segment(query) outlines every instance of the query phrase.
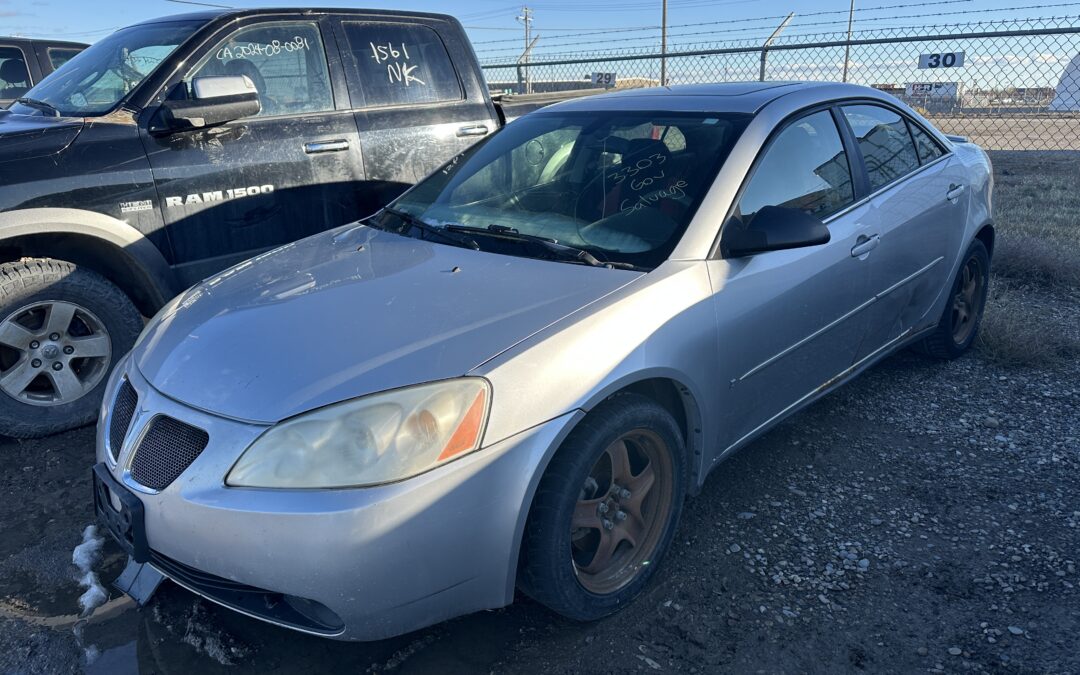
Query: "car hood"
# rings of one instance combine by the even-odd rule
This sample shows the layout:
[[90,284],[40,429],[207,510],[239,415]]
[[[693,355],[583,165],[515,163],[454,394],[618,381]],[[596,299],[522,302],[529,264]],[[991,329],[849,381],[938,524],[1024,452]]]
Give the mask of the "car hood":
[[350,226],[294,243],[242,263],[196,286],[171,303],[145,328],[132,357],[151,385],[169,397],[207,412],[268,424],[328,404],[379,391],[461,375],[554,322],[638,278],[642,273],[498,255],[408,238],[362,226]]
[[34,115],[17,115],[5,110],[0,110],[0,162],[31,159],[61,152],[77,137],[84,125],[83,118],[63,118]]

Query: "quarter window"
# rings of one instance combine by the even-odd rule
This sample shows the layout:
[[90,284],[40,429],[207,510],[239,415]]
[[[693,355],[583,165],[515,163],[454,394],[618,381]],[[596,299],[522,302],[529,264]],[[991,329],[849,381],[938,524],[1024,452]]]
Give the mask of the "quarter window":
[[80,53],[80,49],[58,48],[49,48],[47,51],[49,61],[53,70],[58,69],[73,57]]
[[739,202],[737,215],[745,226],[762,207],[771,206],[801,210],[819,218],[824,218],[852,203],[854,198],[850,166],[836,125],[829,111],[821,111],[807,116],[787,126],[768,147],[747,185]]
[[914,140],[920,161],[924,164],[932,161],[943,155],[944,151],[937,141],[934,140],[930,135],[917,125],[909,121],[909,128]]
[[27,92],[31,85],[30,78],[23,55],[22,51],[15,47],[0,47],[0,99],[12,99],[20,97]]
[[350,91],[355,105],[370,107],[433,103],[460,100],[463,96],[461,86],[447,50],[437,32],[428,26],[385,23],[344,22],[343,26],[347,41],[352,69],[349,80]]
[[874,105],[843,106],[843,112],[855,135],[867,169],[871,191],[876,190],[889,184],[918,168],[919,158],[904,119],[896,112]]
[[325,53],[318,27],[311,22],[263,24],[242,28],[212,49],[187,80],[190,90],[190,81],[198,77],[243,75],[252,80],[259,94],[262,107],[261,116],[292,115],[332,110],[334,106]]

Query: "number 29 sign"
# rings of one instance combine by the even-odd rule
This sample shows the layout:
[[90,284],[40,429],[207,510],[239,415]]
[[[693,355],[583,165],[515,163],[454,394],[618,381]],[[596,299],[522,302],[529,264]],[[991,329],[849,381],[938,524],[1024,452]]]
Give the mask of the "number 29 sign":
[[964,52],[951,52],[939,53],[921,54],[919,58],[919,69],[930,69],[960,67],[964,66]]

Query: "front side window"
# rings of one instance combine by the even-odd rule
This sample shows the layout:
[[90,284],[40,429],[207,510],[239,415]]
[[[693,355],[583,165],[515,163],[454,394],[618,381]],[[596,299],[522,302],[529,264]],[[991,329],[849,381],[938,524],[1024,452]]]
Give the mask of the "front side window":
[[586,251],[597,260],[651,269],[663,262],[680,238],[749,117],[744,115],[615,111],[595,111],[575,113],[538,113],[524,117],[455,158],[404,195],[371,222],[376,226],[408,234],[410,218],[437,227],[479,230],[468,235],[484,250],[528,257],[546,257],[545,247],[488,235],[500,231],[537,237]]
[[30,78],[22,51],[16,47],[0,46],[0,99],[14,99],[23,95],[30,89]]
[[368,107],[421,104],[460,100],[462,96],[461,86],[447,50],[437,32],[428,26],[377,22],[343,22],[351,68],[349,83],[354,105]]
[[59,68],[75,56],[80,53],[81,49],[61,48],[49,48],[47,51],[48,58],[52,69],[55,70]]
[[919,167],[918,155],[904,120],[898,113],[876,105],[843,106],[844,114],[855,135],[867,169],[871,191],[884,187]]
[[307,22],[277,22],[241,28],[213,48],[185,81],[190,92],[190,82],[199,77],[244,75],[252,81],[258,91],[262,108],[259,116],[293,115],[331,110],[334,106],[326,58],[320,33],[316,24]]
[[820,111],[799,119],[782,130],[768,147],[749,180],[739,201],[735,218],[745,226],[762,207],[769,206],[800,210],[822,219],[854,202],[854,193],[849,163],[836,125],[829,111]]
[[22,114],[43,114],[42,106],[66,116],[98,116],[109,112],[130,92],[141,83],[181,44],[203,25],[204,21],[176,21],[138,25],[116,31],[73,57],[27,92],[26,97],[40,103],[32,105],[17,104],[11,109]]

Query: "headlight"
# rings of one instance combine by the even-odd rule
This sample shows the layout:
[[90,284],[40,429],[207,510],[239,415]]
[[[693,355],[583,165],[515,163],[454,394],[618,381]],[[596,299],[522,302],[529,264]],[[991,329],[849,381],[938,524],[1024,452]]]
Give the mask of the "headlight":
[[490,388],[486,380],[479,378],[462,378],[394,390],[328,406],[277,424],[262,435],[245,451],[226,478],[227,485],[241,487],[288,488],[327,488],[368,486],[410,478],[479,448],[490,400]]

